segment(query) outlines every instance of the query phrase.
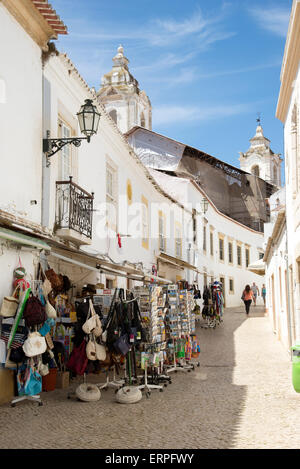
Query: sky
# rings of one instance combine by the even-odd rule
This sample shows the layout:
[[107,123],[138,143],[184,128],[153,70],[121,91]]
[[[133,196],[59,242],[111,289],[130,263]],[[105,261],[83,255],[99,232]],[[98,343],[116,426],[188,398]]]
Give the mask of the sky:
[[199,149],[239,168],[239,152],[246,152],[250,146],[249,139],[254,136],[259,112],[265,136],[271,140],[271,147],[274,152],[283,154],[283,125],[275,116],[280,86],[280,73],[292,4],[292,0],[184,0],[115,0],[111,2],[99,0],[49,0],[68,28],[68,36],[59,36],[56,46],[62,52],[66,52],[82,76],[91,87],[100,88],[102,75],[111,70],[113,57],[117,52],[118,45],[122,44],[132,73],[151,100],[153,116],[152,130]]

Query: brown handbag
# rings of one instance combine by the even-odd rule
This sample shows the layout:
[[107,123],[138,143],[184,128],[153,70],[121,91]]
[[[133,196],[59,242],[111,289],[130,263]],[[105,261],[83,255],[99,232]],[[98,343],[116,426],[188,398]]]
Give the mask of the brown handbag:
[[47,269],[49,270],[45,271],[45,274],[47,278],[50,282],[53,289],[57,292],[59,292],[63,290],[64,282],[63,284],[63,279],[62,275],[58,275],[53,269]]

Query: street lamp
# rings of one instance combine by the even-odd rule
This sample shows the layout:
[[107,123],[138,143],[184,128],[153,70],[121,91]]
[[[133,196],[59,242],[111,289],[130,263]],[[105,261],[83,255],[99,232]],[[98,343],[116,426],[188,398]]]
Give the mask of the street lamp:
[[47,166],[49,166],[48,158],[49,158],[62,149],[65,145],[72,144],[77,147],[81,146],[81,141],[86,139],[89,144],[91,136],[97,133],[100,118],[100,114],[97,110],[96,106],[94,106],[91,99],[86,99],[84,104],[81,106],[80,110],[77,114],[79,125],[81,131],[86,137],[59,138],[53,139],[49,138],[50,136],[50,130],[47,131],[47,138],[43,140],[43,151],[46,155],[47,159]]
[[207,212],[208,208],[208,201],[207,199],[203,197],[201,203],[202,212],[205,214]]

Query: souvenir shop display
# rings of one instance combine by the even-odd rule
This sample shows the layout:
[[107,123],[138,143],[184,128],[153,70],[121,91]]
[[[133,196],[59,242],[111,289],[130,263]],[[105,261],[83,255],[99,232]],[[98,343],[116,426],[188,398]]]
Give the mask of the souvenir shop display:
[[211,328],[215,329],[217,325],[223,322],[223,313],[224,303],[223,290],[221,282],[215,281],[208,286],[210,287],[205,286],[203,294],[203,303],[202,316],[206,323],[201,325],[202,328]]
[[149,397],[152,389],[157,389],[163,392],[163,385],[165,386],[171,381],[169,376],[164,371],[164,363],[166,356],[166,329],[165,320],[167,309],[167,293],[166,288],[153,285],[142,287],[137,287],[133,290],[139,299],[139,303],[141,310],[141,317],[144,324],[145,331],[145,335],[139,357],[141,370],[144,370],[144,375],[140,376],[142,383],[138,388],[145,391],[147,397]]
[[[71,393],[66,394],[69,399],[73,395],[80,401],[91,402],[100,400],[102,390],[114,389],[117,403],[129,404],[139,402],[144,394],[149,397],[153,389],[161,391],[172,382],[170,375],[171,371],[189,371],[194,368],[194,360],[199,357],[200,349],[199,341],[195,333],[195,296],[201,297],[200,292],[183,281],[178,284],[163,286],[152,284],[137,286],[126,292],[121,288],[109,289],[99,288],[100,284],[77,287],[75,297],[72,284],[67,276],[56,272],[49,264],[45,270],[39,263],[35,278],[27,283],[25,270],[20,259],[14,273],[12,293],[4,297],[0,309],[1,355],[5,352],[5,366],[15,371],[18,393],[10,405],[28,399],[43,404],[39,393],[68,388],[72,379],[77,376],[84,381]],[[221,293],[215,287],[214,300],[218,314],[222,315]],[[93,385],[86,381],[90,373],[104,375],[105,379]]]

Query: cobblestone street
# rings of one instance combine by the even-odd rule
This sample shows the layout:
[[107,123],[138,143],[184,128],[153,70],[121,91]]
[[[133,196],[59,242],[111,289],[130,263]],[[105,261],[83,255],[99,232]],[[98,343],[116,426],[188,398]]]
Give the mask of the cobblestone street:
[[[250,317],[246,318],[242,307],[225,311],[224,324],[215,330],[198,329],[201,348],[201,367],[190,373],[173,375],[173,384],[169,385],[163,393],[153,391],[150,399],[143,398],[138,404],[128,406],[116,403],[114,390],[103,391],[101,400],[95,403],[85,403],[67,399],[67,389],[42,394],[44,405],[40,407],[30,402],[21,403],[12,409],[8,404],[0,407],[0,448],[143,448],[147,449],[214,448],[224,449],[249,448],[300,448],[299,395],[294,392],[291,381],[291,364],[287,353],[277,340],[261,307],[251,308]],[[101,375],[88,378],[90,382],[99,382],[105,378]]]

